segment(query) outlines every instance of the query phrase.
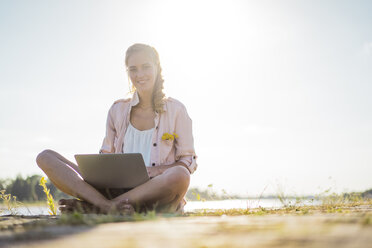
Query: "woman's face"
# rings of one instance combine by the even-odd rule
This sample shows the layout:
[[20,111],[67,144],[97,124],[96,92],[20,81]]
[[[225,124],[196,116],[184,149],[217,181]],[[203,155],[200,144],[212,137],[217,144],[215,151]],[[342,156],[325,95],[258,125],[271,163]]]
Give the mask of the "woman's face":
[[128,58],[128,73],[131,81],[139,93],[146,92],[152,92],[156,80],[157,72],[155,65],[147,54],[143,52],[137,52],[133,54]]

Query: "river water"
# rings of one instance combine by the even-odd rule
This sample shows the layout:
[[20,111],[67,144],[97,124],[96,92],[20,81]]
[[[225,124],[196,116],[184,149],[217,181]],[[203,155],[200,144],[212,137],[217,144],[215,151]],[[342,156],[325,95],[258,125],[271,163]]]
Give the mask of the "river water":
[[[262,207],[267,208],[279,208],[284,206],[278,199],[233,199],[231,200],[207,201],[188,201],[184,208],[185,212],[190,212],[202,209],[207,209],[211,210],[216,209],[233,209],[235,208],[246,209]],[[48,208],[46,204],[45,205],[35,206],[29,206],[19,207],[14,210],[12,214],[25,215],[48,215]],[[299,205],[317,205],[321,203],[318,201],[302,201]],[[0,211],[0,216],[3,215],[11,214],[8,210],[2,209]],[[294,204],[295,200],[291,203]]]

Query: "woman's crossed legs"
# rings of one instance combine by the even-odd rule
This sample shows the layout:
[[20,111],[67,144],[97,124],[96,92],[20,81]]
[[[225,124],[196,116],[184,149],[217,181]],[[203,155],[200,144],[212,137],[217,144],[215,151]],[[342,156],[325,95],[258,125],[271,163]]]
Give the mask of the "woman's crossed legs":
[[[113,199],[108,199],[92,186],[85,182],[82,178],[79,172],[78,166],[65,158],[56,152],[51,150],[45,150],[38,155],[36,160],[38,165],[45,173],[54,185],[59,189],[65,193],[83,200],[95,206],[99,212],[106,213],[118,211],[128,211],[128,204],[131,206],[138,206],[146,208],[156,208],[156,210],[167,212],[172,212],[176,211],[179,204],[182,200],[188,188],[190,179],[190,175],[187,169],[182,166],[176,166],[167,170],[162,174],[131,190]],[[62,204],[68,204],[68,201],[61,201]]]

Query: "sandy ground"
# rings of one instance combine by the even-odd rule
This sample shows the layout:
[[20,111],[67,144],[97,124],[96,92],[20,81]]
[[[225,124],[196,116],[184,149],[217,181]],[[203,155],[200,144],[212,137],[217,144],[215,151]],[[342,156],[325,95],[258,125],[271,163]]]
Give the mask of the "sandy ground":
[[257,248],[270,247],[324,247],[329,248],[356,247],[365,248],[372,247],[372,206],[363,206],[341,213],[314,213],[305,215],[291,214],[272,214],[260,216],[254,215],[243,216],[193,217],[176,217],[168,218],[160,217],[150,221],[110,223],[91,226],[80,226],[58,225],[55,217],[42,217],[23,218],[14,216],[0,217],[0,247],[35,247],[39,248],[50,247],[101,247],[207,247],[253,247]]

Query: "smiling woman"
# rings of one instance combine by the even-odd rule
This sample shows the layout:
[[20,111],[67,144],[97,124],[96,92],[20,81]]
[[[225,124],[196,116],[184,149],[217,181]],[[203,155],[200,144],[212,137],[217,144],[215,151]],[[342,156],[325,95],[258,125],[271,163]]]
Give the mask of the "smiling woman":
[[[162,90],[164,81],[161,74],[161,69],[158,52],[152,47],[144,44],[135,44],[127,49],[125,61],[132,86],[133,98],[116,100],[109,111],[107,119],[106,135],[99,153],[142,153],[151,180],[132,189],[97,189],[82,180],[78,167],[54,151],[46,150],[38,155],[37,162],[39,166],[59,189],[66,193],[84,200],[83,205],[89,210],[104,213],[115,211],[123,212],[134,211],[133,206],[139,206],[140,211],[151,209],[167,212],[183,212],[183,207],[186,202],[184,198],[188,188],[190,179],[190,174],[194,172],[197,167],[193,141],[191,120],[184,105],[176,99],[166,97]],[[62,212],[76,210],[76,200],[60,200]],[[164,134],[168,134],[167,138],[164,138]],[[168,137],[171,133],[172,138]]]

